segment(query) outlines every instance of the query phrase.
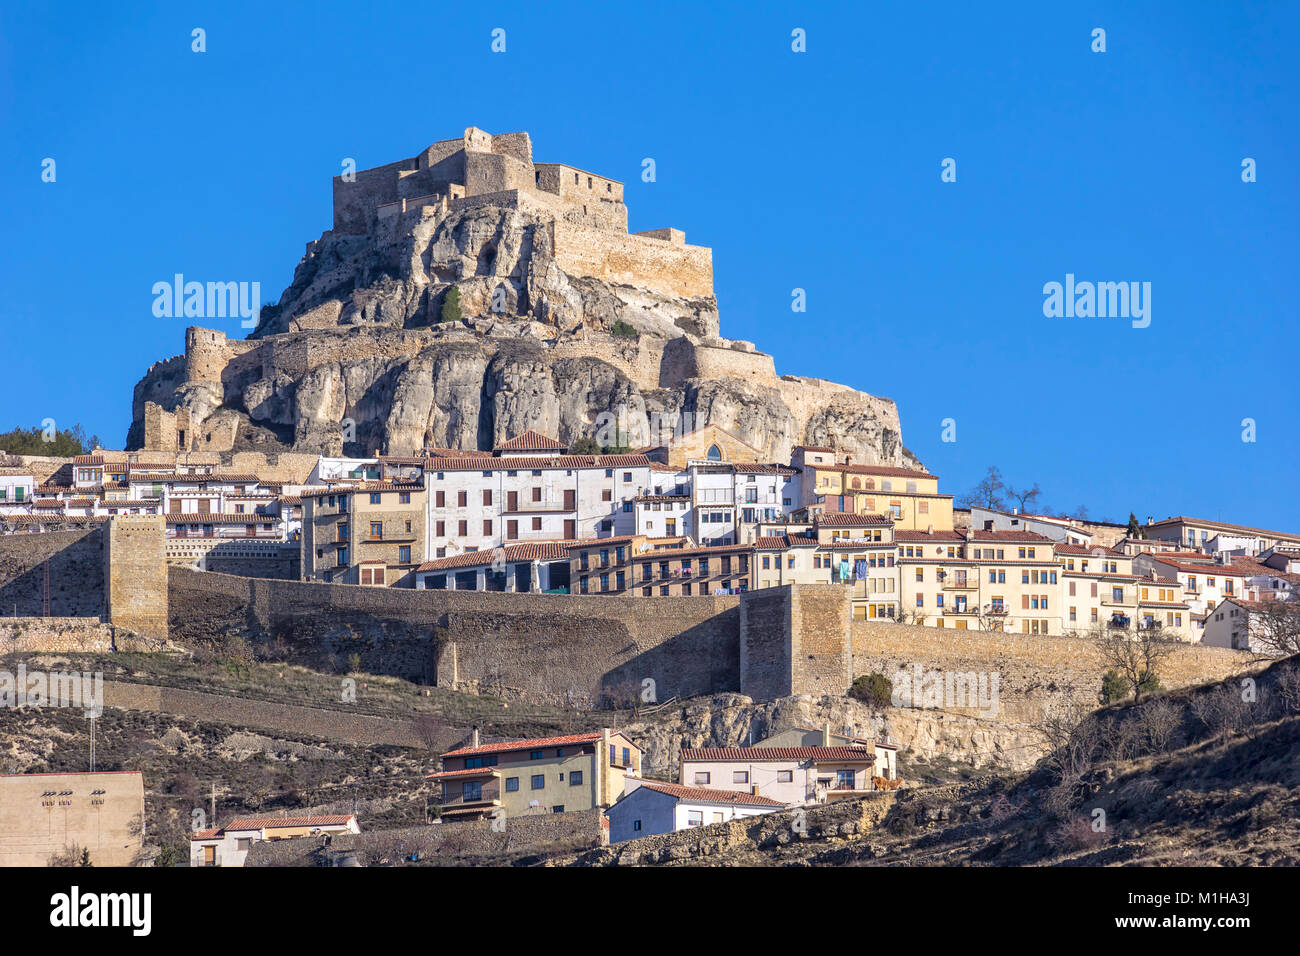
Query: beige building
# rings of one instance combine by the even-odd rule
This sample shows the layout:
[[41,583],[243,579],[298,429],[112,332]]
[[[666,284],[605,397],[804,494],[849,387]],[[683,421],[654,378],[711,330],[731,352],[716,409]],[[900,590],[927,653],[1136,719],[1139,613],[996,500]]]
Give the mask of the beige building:
[[568,812],[611,806],[625,790],[625,777],[641,777],[642,751],[624,734],[606,729],[595,732],[482,745],[477,743],[442,754],[443,770],[427,776],[442,785],[442,818],[447,819],[481,818],[495,815],[498,808],[508,817],[531,813]]
[[952,496],[938,493],[938,476],[918,470],[884,465],[866,465],[838,462],[835,454],[828,449],[800,446],[793,451],[792,465],[802,470],[801,503],[811,514],[837,512],[886,515],[901,530],[948,531],[953,529]]
[[302,493],[302,551],[301,566],[304,580],[365,585],[414,587],[415,571],[424,560],[426,493],[422,484],[387,481],[378,481]]
[[91,863],[97,867],[134,865],[143,845],[144,787],[142,774],[137,771],[113,772],[0,775],[0,866],[48,866],[54,856],[88,850]]

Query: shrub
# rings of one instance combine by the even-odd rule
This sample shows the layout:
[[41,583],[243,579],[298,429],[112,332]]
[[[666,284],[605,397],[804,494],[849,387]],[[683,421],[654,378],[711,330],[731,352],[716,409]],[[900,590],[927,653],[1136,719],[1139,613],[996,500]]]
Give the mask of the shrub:
[[460,305],[460,295],[458,287],[452,286],[448,290],[443,299],[441,307],[440,318],[441,322],[454,322],[462,319],[462,311]]
[[611,328],[611,334],[617,337],[630,338],[639,338],[639,334],[633,326],[621,320],[616,320]]
[[849,690],[848,695],[853,698],[867,704],[873,708],[880,709],[890,705],[892,700],[892,682],[882,674],[874,672],[856,678]]
[[1103,674],[1101,693],[1101,700],[1103,704],[1111,704],[1125,700],[1130,696],[1128,684],[1116,670],[1112,669]]

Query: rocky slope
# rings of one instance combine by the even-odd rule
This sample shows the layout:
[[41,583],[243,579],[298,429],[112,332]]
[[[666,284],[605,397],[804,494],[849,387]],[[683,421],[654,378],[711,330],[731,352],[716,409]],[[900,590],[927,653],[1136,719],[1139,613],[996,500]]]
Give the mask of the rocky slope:
[[[556,264],[546,220],[518,209],[485,205],[437,216],[427,209],[381,221],[374,236],[325,234],[310,245],[278,303],[265,308],[248,342],[230,342],[232,355],[218,374],[187,355],[157,362],[136,387],[128,448],[143,446],[145,402],[190,413],[193,434],[231,433],[230,449],[368,453],[376,447],[397,455],[429,447],[487,448],[529,427],[570,442],[596,435],[602,415],[625,415],[625,445],[656,444],[664,435],[647,433],[642,423],[718,424],[780,461],[798,444],[834,445],[861,462],[916,465],[903,445],[895,403],[819,380],[776,375],[771,360],[746,344],[721,338],[715,297],[682,299],[566,273]],[[453,286],[459,294],[462,321],[440,322],[445,297]]]

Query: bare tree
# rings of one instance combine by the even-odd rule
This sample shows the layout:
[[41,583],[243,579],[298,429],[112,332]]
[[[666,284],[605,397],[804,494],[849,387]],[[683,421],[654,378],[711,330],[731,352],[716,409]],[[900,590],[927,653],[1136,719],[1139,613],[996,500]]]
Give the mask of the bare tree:
[[427,712],[417,712],[412,718],[412,729],[416,736],[428,749],[433,750],[437,748],[449,729],[447,723],[437,715]]
[[1126,683],[1133,695],[1134,702],[1140,702],[1143,694],[1157,687],[1161,662],[1173,652],[1177,641],[1163,634],[1161,628],[1141,628],[1136,630],[1113,624],[1105,624],[1092,627],[1088,636],[1100,652],[1104,660]]
[[1007,488],[1000,471],[996,466],[989,466],[985,476],[968,492],[960,497],[958,501],[959,506],[969,507],[973,506],[1001,510],[1005,510],[1006,502],[1003,496]]
[[1300,654],[1300,599],[1292,598],[1287,600],[1276,600],[1254,603],[1248,607],[1248,625],[1252,646],[1258,644],[1265,653],[1288,656]]
[[1036,504],[1041,497],[1041,491],[1036,481],[1032,487],[1018,490],[1008,485],[1005,490],[1009,498],[1016,500],[1020,512],[1024,512],[1029,505]]
[[1141,710],[1137,720],[1140,734],[1149,752],[1159,754],[1166,751],[1182,719],[1180,709],[1169,701],[1162,698],[1148,702]]

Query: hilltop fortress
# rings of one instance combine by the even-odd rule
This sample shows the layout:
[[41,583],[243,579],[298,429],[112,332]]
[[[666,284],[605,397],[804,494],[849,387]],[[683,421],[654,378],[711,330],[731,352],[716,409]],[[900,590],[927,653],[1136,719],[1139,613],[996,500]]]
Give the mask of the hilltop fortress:
[[[686,244],[684,232],[670,227],[630,233],[622,182],[561,163],[534,163],[528,133],[491,135],[472,126],[459,138],[437,142],[410,158],[333,179],[333,228],[311,242],[278,304],[264,306],[258,328],[242,342],[197,325],[186,330],[185,354],[155,364],[136,387],[128,447],[169,451],[273,451],[412,454],[425,447],[487,448],[530,426],[568,442],[592,434],[599,415],[622,412],[629,421],[679,416],[700,425],[715,423],[781,461],[798,444],[833,445],[863,462],[915,464],[903,447],[894,402],[821,380],[777,374],[773,358],[748,343],[720,337],[710,248]],[[443,304],[456,288],[461,318],[443,322]]]

